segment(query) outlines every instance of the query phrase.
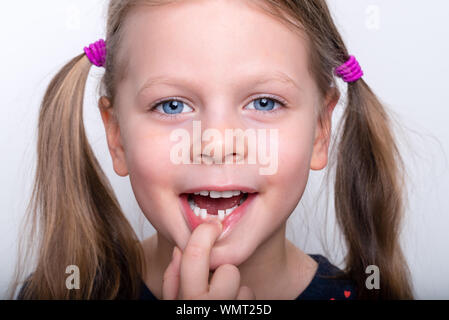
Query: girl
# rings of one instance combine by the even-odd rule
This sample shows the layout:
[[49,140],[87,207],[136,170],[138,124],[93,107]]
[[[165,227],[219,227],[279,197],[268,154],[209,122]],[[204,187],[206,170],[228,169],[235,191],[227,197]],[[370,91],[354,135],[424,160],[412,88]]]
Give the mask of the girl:
[[[111,0],[109,5],[106,46],[100,41],[64,66],[50,84],[44,98],[39,118],[38,163],[30,213],[32,232],[39,235],[37,265],[18,295],[22,299],[205,299],[411,299],[412,295],[407,266],[399,244],[399,227],[403,212],[401,162],[386,111],[362,78],[363,73],[356,59],[350,55],[333,22],[325,0],[305,0],[213,1]],[[332,113],[340,97],[336,84],[337,75],[347,82],[348,97],[337,148],[335,187],[335,205],[337,220],[344,233],[347,249],[345,270],[339,270],[323,256],[306,254],[285,238],[286,221],[302,197],[310,170],[321,170],[327,166]],[[105,68],[99,105],[115,173],[128,177],[140,208],[157,231],[155,236],[140,242],[126,219],[114,194],[88,143],[83,126],[83,99],[85,84],[92,63]],[[190,139],[187,146],[189,164],[173,163],[174,133],[183,130],[191,136],[198,121],[202,128],[222,133],[227,129],[274,130],[278,134],[274,149],[279,166],[272,175],[260,175],[260,164],[248,164],[250,141],[241,150],[227,149],[225,140],[218,133],[211,141],[215,151],[208,153],[204,145],[194,148],[197,138]],[[380,287],[369,290],[366,285],[366,267],[376,265],[380,272]],[[80,272],[80,288],[68,290],[66,266],[77,266]],[[222,163],[229,160],[243,160],[244,164]]]

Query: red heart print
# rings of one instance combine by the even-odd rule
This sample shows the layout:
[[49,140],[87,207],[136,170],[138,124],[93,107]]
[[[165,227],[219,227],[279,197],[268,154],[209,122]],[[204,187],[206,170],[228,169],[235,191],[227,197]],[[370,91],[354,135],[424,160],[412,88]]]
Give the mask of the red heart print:
[[344,296],[347,298],[351,295],[351,291],[344,291]]

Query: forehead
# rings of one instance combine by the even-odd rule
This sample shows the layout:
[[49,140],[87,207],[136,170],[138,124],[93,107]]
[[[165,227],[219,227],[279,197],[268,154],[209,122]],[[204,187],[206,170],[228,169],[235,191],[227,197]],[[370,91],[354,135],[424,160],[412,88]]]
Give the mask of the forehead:
[[266,79],[272,77],[281,81],[290,79],[297,84],[305,84],[309,79],[307,64],[307,44],[304,36],[297,30],[293,30],[265,12],[259,6],[246,1],[236,0],[195,0],[191,1],[179,1],[158,6],[137,6],[127,16],[123,31],[124,35],[120,50],[127,70],[126,77],[137,88],[145,84],[147,79],[168,78],[180,78],[200,84],[206,83],[234,86],[238,85],[239,78],[252,79],[262,75]]

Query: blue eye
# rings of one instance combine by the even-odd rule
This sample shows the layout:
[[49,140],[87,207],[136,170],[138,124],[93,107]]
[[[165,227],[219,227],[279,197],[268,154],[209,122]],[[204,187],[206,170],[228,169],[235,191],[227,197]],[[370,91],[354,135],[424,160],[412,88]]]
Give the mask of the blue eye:
[[[254,107],[250,108],[249,106],[247,109],[254,109],[258,111],[271,111],[276,107],[276,103],[280,105],[281,106],[285,106],[285,103],[282,101],[268,97],[262,97],[252,101],[248,106],[252,105],[253,103]],[[278,108],[276,108],[276,109],[280,109]]]
[[[265,114],[273,114],[279,111],[282,111],[281,108],[286,106],[287,103],[285,101],[276,99],[274,97],[268,96],[264,96],[253,100],[248,106],[254,105],[254,107],[246,109],[253,109],[258,112],[261,112]],[[280,107],[276,108],[275,109],[277,103]]]
[[[159,102],[153,109],[154,109],[163,114],[170,115],[174,115],[191,111],[193,111],[193,109],[183,102],[179,100],[171,99],[172,100],[167,100]],[[186,109],[187,107],[187,111],[185,111]]]

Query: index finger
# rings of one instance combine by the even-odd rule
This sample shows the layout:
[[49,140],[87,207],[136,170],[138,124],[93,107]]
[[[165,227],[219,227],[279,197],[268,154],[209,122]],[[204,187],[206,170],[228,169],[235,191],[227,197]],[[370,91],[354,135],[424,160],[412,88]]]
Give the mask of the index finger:
[[180,272],[180,288],[182,296],[185,299],[196,297],[205,293],[208,291],[209,268],[210,262],[210,252],[213,245],[220,234],[222,228],[221,223],[213,222],[203,223],[196,228],[193,232],[184,251],[182,258]]

